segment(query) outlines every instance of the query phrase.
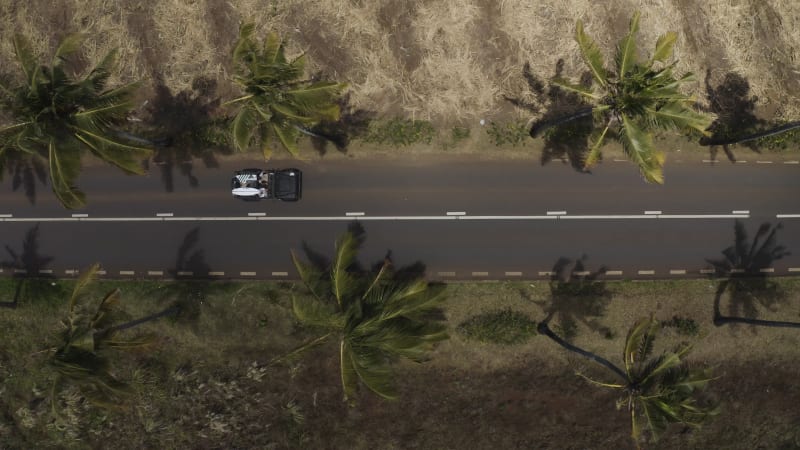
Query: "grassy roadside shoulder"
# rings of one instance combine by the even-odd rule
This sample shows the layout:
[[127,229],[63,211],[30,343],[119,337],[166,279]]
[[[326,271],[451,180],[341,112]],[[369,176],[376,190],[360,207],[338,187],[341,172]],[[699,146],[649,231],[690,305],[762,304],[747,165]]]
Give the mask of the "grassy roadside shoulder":
[[[430,361],[420,366],[406,362],[397,366],[401,399],[387,403],[362,391],[355,409],[343,404],[334,348],[324,345],[292,365],[267,367],[269,360],[313,336],[313,331],[299,326],[291,316],[291,297],[306,291],[293,283],[98,281],[90,288],[93,299],[118,286],[122,291],[122,307],[133,320],[163,309],[182,296],[192,295],[192,314],[150,322],[125,333],[152,332],[160,341],[154,352],[120,356],[114,374],[136,387],[136,399],[129,409],[111,413],[89,408],[75,391],[66,391],[59,399],[62,417],[54,421],[49,406],[48,348],[53,347],[73,280],[49,280],[37,297],[22,298],[17,309],[0,309],[0,327],[5,335],[0,348],[0,439],[7,448],[45,447],[92,448],[114,440],[120,448],[254,447],[349,448],[493,448],[519,445],[594,448],[611,445],[621,449],[630,446],[624,411],[614,411],[614,397],[576,378],[574,370],[603,377],[601,370],[562,351],[546,339],[527,331],[522,338],[499,344],[472,339],[462,325],[478,317],[493,317],[483,334],[494,337],[541,320],[554,308],[555,285],[545,282],[510,282],[448,285],[443,314],[452,338],[438,345]],[[800,368],[797,358],[800,336],[794,329],[769,329],[746,326],[716,327],[711,323],[716,282],[709,280],[607,282],[599,297],[560,298],[554,324],[570,334],[574,343],[616,361],[628,326],[639,317],[652,315],[668,324],[662,345],[688,340],[696,343],[691,360],[713,367],[718,378],[708,390],[722,405],[722,414],[701,430],[683,436],[679,429],[665,437],[663,446],[746,448],[791,446],[800,443],[798,402],[800,391],[792,379]],[[774,279],[787,296],[773,310],[759,309],[760,319],[800,321],[800,278]],[[0,279],[0,292],[5,300],[14,297],[15,279]]]

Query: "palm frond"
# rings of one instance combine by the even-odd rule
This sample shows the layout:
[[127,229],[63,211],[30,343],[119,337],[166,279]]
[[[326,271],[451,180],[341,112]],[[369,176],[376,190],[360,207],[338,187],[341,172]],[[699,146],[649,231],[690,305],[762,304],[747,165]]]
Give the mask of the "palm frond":
[[658,109],[646,108],[647,112],[647,117],[651,126],[664,129],[693,129],[698,131],[704,135],[710,136],[708,129],[714,121],[714,117],[708,114],[697,112],[684,106],[678,102],[670,102]]
[[251,22],[240,24],[238,41],[236,41],[232,55],[233,59],[235,63],[243,63],[247,64],[255,51],[255,46],[253,42],[253,36],[255,29],[255,24]]
[[[346,84],[331,82],[318,82],[305,87],[285,91],[286,96],[290,98],[293,104],[302,111],[308,113],[313,112],[322,106],[328,106],[347,86]],[[338,120],[338,108],[329,113],[329,117],[325,117],[330,120]]]
[[391,379],[391,372],[387,366],[383,356],[377,350],[366,347],[357,346],[352,348],[352,361],[355,371],[362,382],[373,392],[386,399],[393,400],[397,398],[397,394]]
[[601,155],[601,149],[604,142],[605,137],[610,127],[610,121],[598,135],[593,133],[590,140],[591,144],[591,148],[584,162],[584,171],[594,166],[599,159]]
[[348,272],[354,261],[358,246],[358,242],[352,232],[347,232],[338,238],[336,244],[336,254],[331,267],[331,272],[332,292],[340,307],[346,306],[344,303],[345,298],[350,295],[355,285],[356,278]]
[[117,167],[130,174],[136,174],[140,175],[146,172],[141,163],[152,155],[152,150],[142,147],[122,143],[98,133],[82,129],[76,131],[75,137],[89,147],[94,154],[104,161]]
[[52,65],[57,67],[68,56],[78,51],[87,37],[81,33],[74,33],[68,35],[61,41],[54,54]]
[[576,25],[576,34],[575,38],[580,48],[581,54],[584,60],[589,67],[593,77],[597,83],[604,87],[608,85],[606,68],[604,66],[603,58],[598,46],[584,31],[583,22],[579,20]]
[[37,62],[31,46],[27,38],[20,34],[15,34],[12,39],[15,53],[25,75],[28,85],[33,85],[34,73],[38,67],[38,62]]
[[50,140],[48,147],[50,176],[52,188],[54,193],[64,207],[71,209],[79,208],[85,205],[85,194],[78,189],[73,183],[80,168],[80,162],[79,153],[73,152],[59,152],[53,140]]
[[272,123],[272,128],[284,148],[291,154],[297,158],[299,155],[299,150],[297,145],[297,141],[299,136],[298,132],[291,124],[285,123],[278,124]]
[[284,63],[286,62],[283,49],[283,44],[278,34],[274,32],[270,32],[264,40],[263,49],[263,56],[266,62],[271,65]]
[[655,149],[652,136],[644,131],[629,118],[622,114],[623,124],[623,128],[620,136],[623,148],[628,156],[638,167],[644,179],[648,182],[652,183],[663,184],[663,175],[662,171],[663,155],[658,153]]
[[245,104],[239,111],[232,122],[232,131],[235,146],[238,151],[246,151],[250,144],[255,128],[256,120],[255,113],[250,105]]
[[618,76],[620,80],[624,80],[627,75],[632,69],[637,62],[638,58],[638,54],[636,42],[636,34],[639,28],[639,20],[640,14],[637,10],[631,19],[628,33],[620,42],[618,46],[615,60],[617,66]]
[[651,319],[647,318],[640,318],[629,330],[625,342],[623,354],[623,359],[625,364],[626,372],[629,376],[632,372],[633,366],[637,361],[637,353],[643,336],[651,325]]
[[677,34],[674,32],[668,32],[658,38],[653,55],[652,54],[651,64],[655,61],[664,62],[672,56],[674,45],[677,39]]
[[340,329],[343,325],[343,319],[339,313],[329,305],[317,299],[304,297],[292,296],[292,309],[295,316],[299,321],[307,325],[316,326],[328,329]]
[[343,389],[344,399],[347,400],[352,399],[357,389],[358,375],[354,366],[352,351],[348,342],[343,338],[340,343],[340,376]]
[[551,83],[566,91],[576,93],[585,97],[596,101],[601,99],[600,95],[595,94],[592,89],[579,84],[574,84],[560,77],[556,77],[551,80]]
[[260,146],[263,157],[265,161],[269,161],[273,153],[272,145],[270,144],[271,140],[271,128],[270,124],[262,122],[259,127],[260,141]]

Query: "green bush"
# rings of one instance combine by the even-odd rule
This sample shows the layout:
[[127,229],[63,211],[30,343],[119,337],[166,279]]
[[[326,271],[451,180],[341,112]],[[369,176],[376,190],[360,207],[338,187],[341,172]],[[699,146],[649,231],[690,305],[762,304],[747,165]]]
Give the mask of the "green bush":
[[388,144],[396,146],[410,145],[419,142],[430,144],[436,133],[436,131],[431,123],[427,121],[395,118],[387,121],[378,120],[370,122],[368,129],[363,139],[365,142],[383,144]]
[[470,134],[470,129],[463,127],[455,126],[452,128],[451,137],[454,144],[462,140],[469,138]]
[[461,323],[455,330],[469,339],[487,343],[510,345],[523,343],[536,334],[536,323],[529,318],[526,314],[516,311],[505,309],[476,315]]
[[688,336],[694,336],[698,335],[699,331],[699,325],[692,319],[688,319],[677,316],[673,316],[672,320],[666,321],[661,321],[661,326],[664,328],[675,328],[678,334]]
[[505,144],[509,144],[516,146],[524,142],[524,141],[529,135],[525,122],[509,122],[502,125],[496,123],[492,121],[486,131],[494,143],[498,146]]

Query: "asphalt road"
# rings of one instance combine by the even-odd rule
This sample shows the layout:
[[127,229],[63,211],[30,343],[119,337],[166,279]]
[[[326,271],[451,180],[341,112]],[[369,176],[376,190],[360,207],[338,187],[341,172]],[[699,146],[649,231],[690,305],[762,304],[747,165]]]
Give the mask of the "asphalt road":
[[[88,195],[89,207],[79,211],[64,210],[45,186],[39,185],[35,204],[31,204],[19,188],[15,193],[8,178],[0,190],[0,240],[10,250],[21,255],[26,234],[36,229],[36,253],[49,263],[36,269],[62,275],[99,261],[110,277],[150,277],[184,275],[247,278],[291,278],[295,276],[288,250],[305,246],[330,257],[336,237],[357,221],[366,236],[360,259],[365,266],[381,260],[388,251],[398,267],[421,262],[433,278],[478,279],[517,278],[545,278],[559,259],[584,260],[586,270],[607,269],[610,277],[639,278],[698,276],[709,266],[705,258],[719,258],[724,248],[733,245],[735,220],[741,220],[752,237],[761,224],[781,225],[777,242],[795,253],[772,263],[776,276],[800,271],[800,164],[667,163],[665,186],[645,185],[629,163],[607,161],[592,174],[580,174],[559,162],[540,167],[537,161],[482,161],[475,158],[441,158],[431,161],[373,161],[338,159],[308,164],[295,161],[272,161],[268,167],[298,167],[304,171],[303,199],[298,203],[236,201],[230,197],[229,182],[233,169],[265,166],[258,161],[228,160],[211,169],[194,164],[195,187],[175,168],[172,192],[167,192],[160,166],[153,166],[149,176],[129,177],[107,167],[86,167],[78,184]],[[0,259],[11,262],[9,251]]]

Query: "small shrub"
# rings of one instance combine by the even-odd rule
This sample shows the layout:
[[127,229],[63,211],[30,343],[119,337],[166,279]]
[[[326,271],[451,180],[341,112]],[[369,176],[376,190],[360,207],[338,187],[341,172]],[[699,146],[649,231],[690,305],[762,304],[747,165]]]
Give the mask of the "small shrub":
[[524,122],[509,122],[503,125],[500,125],[492,121],[486,131],[494,143],[498,146],[505,144],[509,144],[516,146],[524,142],[524,140],[530,135]]
[[462,140],[469,138],[470,134],[470,129],[463,127],[456,126],[452,128],[451,137],[454,144]]
[[457,331],[467,338],[481,342],[505,345],[510,345],[523,343],[536,334],[536,323],[529,318],[526,314],[516,311],[506,309],[480,314],[472,317],[458,325]]
[[698,335],[699,331],[699,327],[697,323],[692,319],[688,319],[677,316],[673,316],[672,320],[666,321],[661,321],[661,326],[664,328],[675,328],[678,334],[686,336],[694,336]]
[[363,139],[366,142],[382,144],[389,144],[395,146],[403,146],[421,142],[429,145],[436,134],[436,131],[431,123],[427,121],[395,118],[387,121],[374,121],[370,122],[368,129]]

